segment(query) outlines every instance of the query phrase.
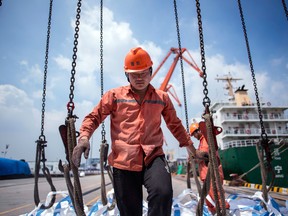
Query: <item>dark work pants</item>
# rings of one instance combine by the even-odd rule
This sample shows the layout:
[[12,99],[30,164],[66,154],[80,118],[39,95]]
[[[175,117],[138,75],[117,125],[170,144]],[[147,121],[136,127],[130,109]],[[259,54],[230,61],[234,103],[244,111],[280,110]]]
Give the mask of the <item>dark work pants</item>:
[[172,201],[173,195],[172,183],[171,176],[168,165],[166,161],[164,156],[159,156],[154,159],[147,167],[144,167],[142,172],[129,171],[113,168],[114,188],[117,204],[118,208],[120,212],[120,216],[142,216],[143,200],[142,185],[144,185],[147,190],[148,194],[147,200],[148,202],[148,216],[171,216]]

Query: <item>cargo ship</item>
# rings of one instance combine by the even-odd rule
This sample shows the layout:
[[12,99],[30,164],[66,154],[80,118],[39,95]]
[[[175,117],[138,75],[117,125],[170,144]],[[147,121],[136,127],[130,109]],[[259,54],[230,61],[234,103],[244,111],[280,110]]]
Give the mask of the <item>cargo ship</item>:
[[[224,102],[216,102],[211,107],[213,113],[213,119],[214,125],[223,127],[223,132],[217,136],[217,141],[219,148],[219,153],[223,168],[224,174],[226,180],[231,180],[234,173],[242,177],[242,179],[250,183],[258,184],[262,183],[258,156],[255,147],[259,140],[262,132],[259,117],[257,104],[252,102],[244,85],[234,90],[231,82],[241,80],[241,78],[233,78],[230,74],[222,77],[217,77],[217,81],[221,80],[226,82],[226,88],[229,93],[229,98]],[[269,102],[265,103],[261,103],[262,118],[264,126],[269,142],[272,158],[272,167],[275,173],[274,186],[288,188],[288,117],[287,112],[288,106],[274,106]],[[272,177],[268,175],[267,186],[271,181]]]

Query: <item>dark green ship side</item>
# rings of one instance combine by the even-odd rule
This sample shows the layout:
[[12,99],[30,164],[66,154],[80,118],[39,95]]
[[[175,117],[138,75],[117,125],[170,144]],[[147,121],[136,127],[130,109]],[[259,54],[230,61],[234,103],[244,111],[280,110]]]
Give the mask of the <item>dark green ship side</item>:
[[[250,183],[261,184],[262,182],[258,156],[257,157],[256,146],[249,146],[247,147],[236,147],[223,150],[220,150],[219,153],[224,172],[224,176],[226,180],[231,180],[230,174],[237,173],[239,176],[243,174],[243,178],[242,179]],[[288,147],[287,142],[286,144],[278,145],[273,144],[269,147],[272,149],[272,158],[273,156],[272,164],[275,174],[274,186],[288,188],[288,165],[287,161],[288,155]],[[267,185],[269,185],[271,181],[271,176],[268,175]]]

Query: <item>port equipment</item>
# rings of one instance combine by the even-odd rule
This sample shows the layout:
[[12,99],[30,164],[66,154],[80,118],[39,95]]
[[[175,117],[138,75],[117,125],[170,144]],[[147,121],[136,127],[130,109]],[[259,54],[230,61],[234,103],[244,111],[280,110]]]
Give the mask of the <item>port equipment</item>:
[[[156,69],[153,73],[151,79],[153,79],[157,74],[172,54],[176,55],[175,56],[171,65],[164,79],[159,88],[161,90],[166,91],[164,92],[169,92],[176,101],[179,106],[181,106],[182,105],[178,97],[172,84],[169,83],[170,80],[177,64],[180,58],[180,57],[197,72],[198,72],[200,77],[203,77],[203,73],[194,60],[192,56],[186,48],[176,48],[172,47],[168,52],[164,58]],[[184,53],[187,53],[189,58],[185,57]]]
[[[74,92],[75,86],[74,88],[76,70],[77,50],[78,40],[80,27],[81,4],[81,0],[78,0],[77,4],[75,25],[74,42],[73,52],[72,59],[72,65],[70,81],[70,87],[69,100],[66,106],[67,108],[67,116],[65,120],[65,125],[60,125],[59,128],[60,135],[62,139],[65,149],[66,157],[68,164],[63,165],[61,159],[59,162],[59,169],[63,172],[70,197],[76,213],[76,215],[85,215],[82,191],[80,182],[79,177],[78,167],[75,166],[72,161],[72,156],[73,150],[77,143],[76,138],[79,133],[75,129],[75,124],[77,117],[73,112],[75,108],[74,101],[73,102],[74,96]],[[70,176],[70,169],[73,175],[74,185],[72,183]]]
[[[200,216],[203,214],[203,207],[205,198],[209,190],[211,181],[213,192],[215,198],[216,210],[217,215],[226,215],[225,198],[224,190],[221,181],[219,173],[217,168],[219,164],[217,159],[216,152],[216,148],[217,144],[215,131],[213,129],[214,127],[212,115],[209,109],[211,102],[210,98],[208,96],[208,90],[207,85],[208,87],[205,59],[204,38],[203,33],[200,3],[199,0],[195,0],[196,4],[196,8],[198,21],[199,39],[200,45],[201,58],[203,77],[203,86],[204,90],[203,91],[204,95],[203,99],[204,113],[202,117],[205,121],[204,126],[200,128],[206,135],[209,148],[209,159],[207,176],[203,184],[202,191],[200,199],[197,206],[197,210],[196,214]],[[218,189],[221,203],[219,201],[217,189]]]
[[[36,148],[35,171],[34,176],[34,201],[36,206],[39,206],[40,202],[39,193],[38,182],[40,169],[41,167],[41,162],[42,164],[42,171],[46,179],[50,186],[51,190],[51,191],[56,192],[56,189],[53,183],[49,169],[46,166],[45,147],[47,147],[47,142],[46,138],[44,134],[45,114],[46,91],[46,86],[48,70],[49,45],[50,39],[51,20],[52,16],[53,0],[50,0],[49,12],[48,21],[47,33],[46,44],[45,58],[44,73],[43,85],[42,100],[41,126],[41,133],[37,141],[35,142],[37,143]],[[43,204],[41,204],[40,208],[43,209],[48,209],[54,205],[56,199],[56,195],[53,195],[51,200],[50,201],[47,205]]]
[[[272,156],[269,144],[269,141],[265,129],[263,121],[262,111],[259,98],[257,86],[254,69],[252,59],[246,27],[243,10],[242,9],[241,0],[238,0],[238,6],[240,14],[245,41],[247,50],[248,58],[250,66],[251,73],[254,89],[256,99],[257,103],[258,112],[261,129],[261,138],[257,144],[256,147],[257,152],[260,163],[261,170],[262,186],[263,197],[266,202],[268,201],[268,194],[269,190],[273,187],[273,185],[275,177],[275,173],[272,167]],[[269,174],[270,174],[272,178],[270,185],[267,190],[266,184],[266,180]],[[266,157],[266,164],[265,166],[264,159],[264,154]]]

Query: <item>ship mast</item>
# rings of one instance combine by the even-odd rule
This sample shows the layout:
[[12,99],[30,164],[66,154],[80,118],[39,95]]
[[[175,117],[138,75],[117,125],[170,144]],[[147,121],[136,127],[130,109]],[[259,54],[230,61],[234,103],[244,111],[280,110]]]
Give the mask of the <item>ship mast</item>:
[[234,101],[235,99],[235,95],[234,95],[232,83],[233,81],[242,80],[241,78],[233,78],[230,73],[230,71],[228,75],[224,75],[223,77],[218,77],[218,74],[216,78],[215,78],[218,82],[219,80],[226,81],[227,83],[226,88],[224,88],[228,90],[228,94],[231,98],[228,99]]

